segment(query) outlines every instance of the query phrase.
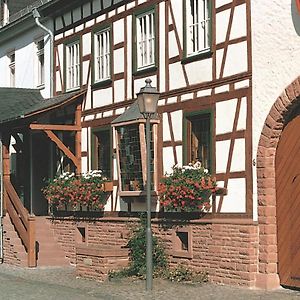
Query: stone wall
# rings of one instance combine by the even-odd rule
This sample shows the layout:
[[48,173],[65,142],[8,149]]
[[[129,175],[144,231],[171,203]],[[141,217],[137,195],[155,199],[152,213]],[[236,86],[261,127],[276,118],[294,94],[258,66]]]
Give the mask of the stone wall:
[[[253,287],[255,284],[258,262],[258,226],[252,222],[247,220],[235,221],[233,225],[229,221],[216,221],[202,223],[198,220],[185,222],[165,221],[154,219],[152,222],[152,227],[154,234],[160,238],[164,245],[169,257],[170,265],[173,266],[180,264],[191,267],[199,271],[207,271],[211,281],[220,283]],[[76,262],[76,246],[80,245],[84,245],[93,249],[97,248],[102,249],[104,247],[114,249],[124,247],[127,243],[128,236],[130,232],[130,227],[136,226],[137,219],[131,218],[112,218],[107,217],[91,220],[87,219],[83,220],[72,218],[57,218],[52,220],[52,225],[59,242],[74,265]],[[88,277],[91,272],[87,264],[85,269],[80,268],[82,277],[86,271]],[[77,227],[84,228],[84,238],[82,235]],[[91,259],[91,265],[96,263]],[[79,259],[83,260],[84,256]]]

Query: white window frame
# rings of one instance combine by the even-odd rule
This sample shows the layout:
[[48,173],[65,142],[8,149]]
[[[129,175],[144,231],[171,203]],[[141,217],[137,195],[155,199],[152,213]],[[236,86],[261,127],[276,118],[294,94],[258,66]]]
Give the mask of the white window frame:
[[[44,52],[45,47],[44,38],[40,39],[35,42],[36,52],[36,83],[37,87],[43,87],[45,83],[45,50]],[[42,47],[39,46],[42,44]]]
[[1,8],[1,22],[3,26],[7,24],[8,22],[9,24],[9,15],[8,0],[3,0]]
[[15,61],[15,51],[11,51],[13,52],[8,53],[9,63],[9,73],[10,83],[10,87],[15,87],[15,68],[16,70]]
[[95,33],[94,36],[94,81],[97,82],[103,81],[111,78],[111,52],[110,39],[111,41],[110,34],[110,28],[107,28],[102,30]]
[[137,70],[151,67],[155,65],[155,13],[154,9],[142,14],[136,16],[136,38]]
[[76,89],[80,87],[80,78],[81,78],[80,74],[81,70],[80,65],[80,44],[79,40],[74,42],[66,45],[66,90],[71,90]]
[[185,0],[186,12],[186,55],[190,56],[204,52],[208,52],[210,49],[210,29],[211,23],[210,8],[211,0]]

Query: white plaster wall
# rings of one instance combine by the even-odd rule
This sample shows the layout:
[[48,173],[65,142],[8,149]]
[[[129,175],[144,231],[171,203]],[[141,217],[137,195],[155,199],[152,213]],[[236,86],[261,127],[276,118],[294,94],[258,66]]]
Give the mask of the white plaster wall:
[[[45,85],[41,92],[44,97],[50,97],[50,59],[49,55],[50,49],[50,44],[48,36],[39,27],[35,26],[21,35],[15,36],[12,31],[11,39],[0,43],[0,86],[5,87],[10,86],[9,71],[9,60],[7,56],[7,53],[13,50],[15,51],[15,86],[21,88],[36,88],[35,68],[36,69],[35,63],[36,53],[35,42],[37,38],[44,36],[45,46],[44,45],[45,61]],[[43,24],[48,28],[52,29],[51,21]]]
[[[295,5],[295,1],[287,0],[276,0],[272,1],[272,5],[267,1],[257,1],[251,2],[252,12],[252,47],[253,51],[252,55],[253,61],[253,157],[256,158],[258,143],[263,125],[272,105],[287,85],[288,86],[300,73],[300,66],[299,62],[300,52],[300,15],[296,12]],[[254,177],[254,219],[257,219],[257,200],[256,177]]]
[[[224,196],[220,211],[223,213],[231,212],[238,213],[245,213],[246,211],[246,196],[245,192],[246,186],[246,182],[244,178],[238,178],[234,179],[229,179],[228,182],[228,195]],[[220,199],[220,197],[216,197],[216,207],[218,207]],[[221,184],[218,185],[221,186]]]

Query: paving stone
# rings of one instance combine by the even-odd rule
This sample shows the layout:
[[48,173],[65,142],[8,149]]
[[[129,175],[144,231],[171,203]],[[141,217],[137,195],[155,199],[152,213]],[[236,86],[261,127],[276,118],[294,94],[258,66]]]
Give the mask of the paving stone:
[[103,282],[98,282],[75,277],[75,267],[54,268],[48,267],[31,269],[27,268],[20,268],[2,264],[0,267],[0,300],[25,300],[29,299],[66,300],[92,300],[99,299],[108,300],[151,299],[163,300],[170,299],[174,300],[178,299],[183,300],[204,300],[213,299],[232,300],[245,299],[281,300],[300,299],[300,292],[282,288],[275,291],[249,290],[245,288],[222,285],[217,285],[208,283],[202,284],[191,284],[175,283],[163,280],[154,279],[152,294],[145,291],[145,282],[140,280],[123,279]]

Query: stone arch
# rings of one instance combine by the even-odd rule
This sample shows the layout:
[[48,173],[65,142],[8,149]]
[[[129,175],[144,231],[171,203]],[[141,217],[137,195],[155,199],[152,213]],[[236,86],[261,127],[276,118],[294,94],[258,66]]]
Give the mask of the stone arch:
[[281,134],[285,124],[292,118],[296,111],[299,112],[300,102],[300,76],[289,85],[277,99],[271,108],[262,130],[258,146],[257,157],[257,182],[258,204],[259,241],[258,273],[256,280],[256,286],[261,288],[270,289],[278,287],[280,285],[277,268],[278,259],[277,258],[277,242],[276,207],[275,163],[276,151]]

